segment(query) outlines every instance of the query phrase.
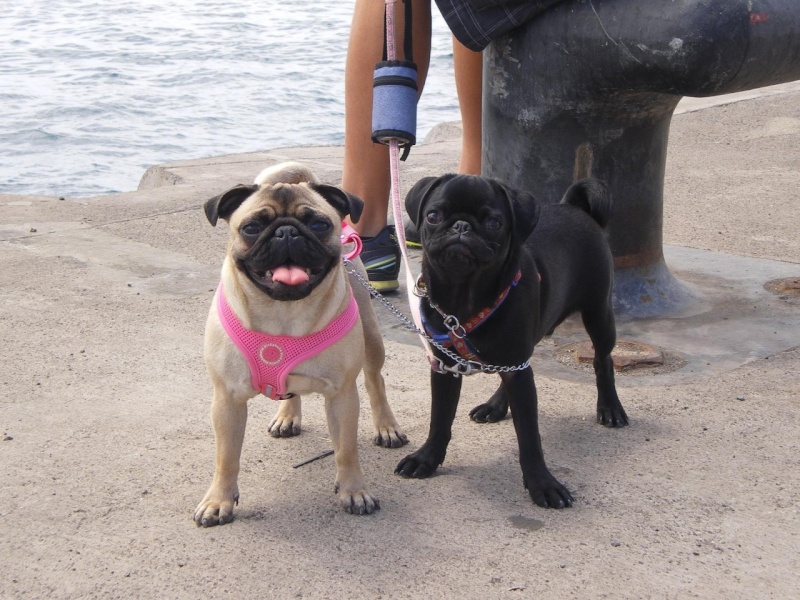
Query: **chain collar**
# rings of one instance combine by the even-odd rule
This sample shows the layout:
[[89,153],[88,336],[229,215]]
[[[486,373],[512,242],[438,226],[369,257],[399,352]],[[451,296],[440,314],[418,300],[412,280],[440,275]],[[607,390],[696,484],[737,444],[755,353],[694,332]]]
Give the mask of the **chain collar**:
[[[427,286],[423,279],[421,273],[417,278],[414,288],[414,295],[420,298],[425,298],[430,306],[439,313],[443,319],[443,323],[453,337],[464,340],[466,335],[481,325],[498,309],[507,297],[512,288],[517,285],[522,276],[521,270],[518,270],[510,285],[501,292],[492,306],[483,308],[466,322],[463,326],[456,316],[447,314],[435,303],[430,298],[428,294]],[[426,325],[426,330],[429,329]]]
[[512,288],[516,286],[523,275],[519,269],[513,280],[497,297],[493,305],[485,307],[479,311],[462,325],[456,316],[447,314],[435,303],[430,299],[427,287],[421,275],[417,279],[413,293],[419,297],[421,302],[423,297],[433,309],[442,317],[447,333],[438,333],[421,314],[421,323],[427,334],[434,339],[442,343],[447,347],[452,347],[462,358],[471,363],[478,364],[484,363],[476,346],[467,339],[467,335],[484,323],[504,302]]
[[[439,357],[429,357],[430,368],[435,372],[443,374],[450,374],[456,377],[472,375],[476,373],[503,373],[526,370],[530,365],[530,358],[518,366],[500,366],[490,365],[470,360],[466,360],[421,330],[406,316],[375,289],[353,266],[349,260],[344,260],[345,266],[348,273],[356,278],[369,292],[371,296],[379,301],[382,305],[386,309],[402,322],[406,329],[419,335],[455,363],[454,365],[447,365]],[[419,286],[415,285],[414,294],[418,296]]]

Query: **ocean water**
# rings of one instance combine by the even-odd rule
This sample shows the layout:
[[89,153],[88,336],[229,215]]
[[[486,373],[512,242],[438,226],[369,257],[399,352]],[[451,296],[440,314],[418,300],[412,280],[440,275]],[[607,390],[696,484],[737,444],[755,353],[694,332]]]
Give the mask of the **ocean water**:
[[[0,19],[0,193],[54,195],[76,197],[134,190],[147,167],[166,162],[293,146],[342,144],[344,122],[343,93],[344,64],[353,2],[316,2],[293,0],[5,0]],[[451,37],[432,2],[435,21],[429,77],[418,110],[418,140],[436,124],[459,119],[453,78]]]

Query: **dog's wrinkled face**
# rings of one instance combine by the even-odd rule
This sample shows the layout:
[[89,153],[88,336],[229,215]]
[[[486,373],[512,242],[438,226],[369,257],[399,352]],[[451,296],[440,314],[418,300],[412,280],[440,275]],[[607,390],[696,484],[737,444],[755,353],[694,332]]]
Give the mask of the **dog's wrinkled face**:
[[462,278],[486,269],[499,267],[504,263],[514,247],[525,239],[534,228],[538,214],[538,206],[530,195],[524,193],[524,198],[496,181],[475,176],[447,175],[442,177],[422,179],[412,188],[406,198],[406,209],[419,231],[426,258],[434,269],[446,278]]
[[356,221],[362,205],[360,200],[331,186],[310,183],[292,184],[279,183],[272,185],[238,186],[208,201],[205,206],[206,214],[213,225],[219,216],[228,220],[231,233],[231,240],[228,252],[236,267],[257,287],[275,300],[290,301],[305,298],[323,281],[331,270],[341,259],[340,222],[345,215],[352,214]]
[[279,185],[262,188],[247,204],[246,210],[238,210],[230,224],[235,234],[231,250],[237,268],[247,276],[260,289],[276,300],[296,300],[308,296],[340,259],[341,252],[340,231],[337,215],[327,203],[318,201],[317,195],[301,185]]

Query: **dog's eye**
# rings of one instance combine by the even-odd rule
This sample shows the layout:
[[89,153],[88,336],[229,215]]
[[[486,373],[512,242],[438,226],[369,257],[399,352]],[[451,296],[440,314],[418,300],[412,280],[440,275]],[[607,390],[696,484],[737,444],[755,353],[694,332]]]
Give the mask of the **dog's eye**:
[[323,233],[329,230],[331,226],[327,221],[317,220],[319,221],[314,221],[309,224],[310,229],[316,233]]
[[258,222],[249,222],[240,227],[241,234],[247,237],[253,237],[258,236],[262,232],[264,228],[262,224]]
[[434,225],[439,225],[442,221],[442,216],[441,212],[436,210],[432,210],[426,214],[426,220],[429,224]]
[[484,224],[487,230],[496,230],[502,228],[502,222],[498,218],[490,216],[485,220]]

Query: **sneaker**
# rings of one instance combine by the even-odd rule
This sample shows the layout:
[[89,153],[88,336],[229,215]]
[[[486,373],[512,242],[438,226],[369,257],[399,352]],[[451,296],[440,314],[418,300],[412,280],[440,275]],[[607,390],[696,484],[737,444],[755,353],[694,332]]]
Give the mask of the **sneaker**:
[[406,247],[413,249],[421,249],[422,247],[418,230],[413,222],[412,222],[406,214],[403,218],[403,223],[406,242]]
[[360,256],[366,269],[369,281],[375,289],[381,292],[393,291],[399,288],[398,278],[400,267],[401,254],[394,227],[389,225],[380,231],[378,235],[370,238],[362,238],[362,251]]

